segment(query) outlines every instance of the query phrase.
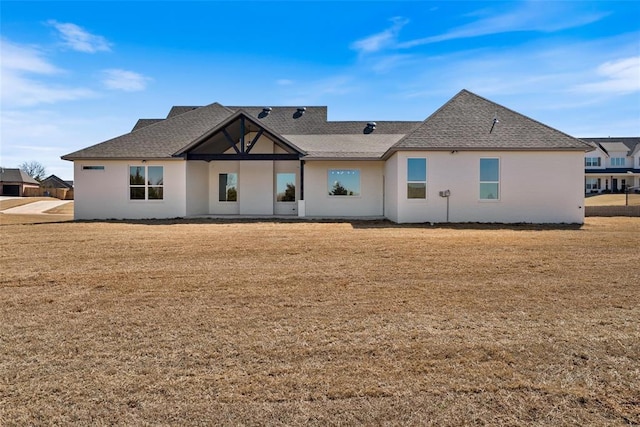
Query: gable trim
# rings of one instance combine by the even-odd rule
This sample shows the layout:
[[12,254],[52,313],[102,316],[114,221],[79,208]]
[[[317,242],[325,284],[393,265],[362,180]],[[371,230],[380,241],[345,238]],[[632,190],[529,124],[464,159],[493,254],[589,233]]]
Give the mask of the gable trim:
[[[254,154],[249,153],[259,138],[264,135],[268,137],[273,143],[288,152],[288,154],[298,159],[307,153],[264,124],[255,120],[243,110],[238,110],[229,117],[172,155],[175,157],[182,157],[188,160],[197,157],[209,158],[213,160],[227,159],[232,160],[248,159],[249,156],[258,156]],[[226,154],[221,153],[207,154],[198,154],[191,152],[208,141],[216,135],[221,133],[223,134],[230,147],[236,151],[236,154]],[[239,120],[240,122],[240,149],[226,129]],[[257,134],[248,145],[246,144],[245,137],[245,128],[247,121],[258,129]],[[281,155],[275,154],[265,154],[258,157],[267,157],[274,160]]]

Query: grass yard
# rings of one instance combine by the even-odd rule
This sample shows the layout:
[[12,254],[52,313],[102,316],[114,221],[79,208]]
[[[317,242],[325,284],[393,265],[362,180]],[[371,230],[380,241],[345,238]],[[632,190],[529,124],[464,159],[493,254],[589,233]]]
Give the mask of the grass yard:
[[584,227],[498,226],[399,226],[384,222],[322,223],[179,221],[61,223],[0,226],[2,249],[0,263],[0,425],[213,425],[217,424],[274,425],[637,425],[640,421],[640,218],[588,218]]
[[628,196],[624,194],[601,194],[590,196],[585,196],[585,206],[624,206],[628,203],[629,206],[640,206],[640,194],[636,193],[629,193]]

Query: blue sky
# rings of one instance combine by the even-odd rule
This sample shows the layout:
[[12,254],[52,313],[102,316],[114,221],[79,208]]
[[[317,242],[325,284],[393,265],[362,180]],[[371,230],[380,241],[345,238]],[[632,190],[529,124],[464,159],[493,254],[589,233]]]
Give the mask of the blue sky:
[[206,2],[97,1],[93,2],[15,2],[2,0],[0,4],[1,36],[1,166],[13,168],[24,161],[37,160],[62,179],[73,179],[72,163],[60,160],[60,156],[128,132],[139,118],[163,118],[172,105],[205,105],[216,101],[226,105],[293,106],[328,105],[330,120],[422,120],[464,88],[577,137],[640,135],[640,1],[408,2],[307,2]]

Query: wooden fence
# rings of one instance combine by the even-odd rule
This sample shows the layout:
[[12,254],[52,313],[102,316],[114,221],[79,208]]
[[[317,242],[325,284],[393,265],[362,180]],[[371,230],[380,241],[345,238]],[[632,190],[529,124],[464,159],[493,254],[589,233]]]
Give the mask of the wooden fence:
[[608,217],[617,216],[640,217],[640,206],[585,206],[585,217],[595,216]]
[[23,194],[24,197],[54,197],[63,200],[74,200],[74,193],[73,189],[47,188],[25,188]]

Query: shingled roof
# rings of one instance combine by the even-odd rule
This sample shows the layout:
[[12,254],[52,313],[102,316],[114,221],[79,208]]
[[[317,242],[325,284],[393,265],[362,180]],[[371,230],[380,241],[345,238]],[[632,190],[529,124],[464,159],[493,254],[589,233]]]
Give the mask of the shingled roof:
[[[591,143],[604,149],[607,153],[616,145],[622,149],[618,151],[624,151],[624,147],[626,147],[628,156],[632,156],[640,151],[640,137],[601,137],[593,138],[580,138],[589,143]],[[616,144],[613,146],[609,145],[611,144]]]
[[589,151],[593,148],[584,142],[516,112],[465,90],[462,90],[428,118],[418,127],[399,141],[385,154],[385,158],[390,156],[393,152],[401,150],[566,150]]
[[63,156],[64,160],[89,159],[137,159],[170,158],[188,148],[239,112],[252,116],[266,128],[290,141],[306,153],[309,158],[357,158],[361,159],[378,158],[392,145],[409,132],[417,127],[421,122],[401,121],[377,121],[375,130],[370,132],[365,121],[327,121],[327,107],[307,107],[303,110],[299,107],[273,107],[268,110],[263,107],[227,107],[215,103],[204,107],[186,106],[172,107],[166,119],[139,119],[132,132]]
[[183,114],[178,115],[141,128],[137,130],[90,147],[62,156],[65,160],[88,159],[136,159],[171,158],[176,151],[192,142],[208,131],[214,126],[233,114],[233,112],[218,103],[214,103],[207,106],[198,108]]
[[0,167],[0,182],[4,183],[8,183],[21,184],[19,183],[29,184],[40,185],[40,183],[25,172],[20,169],[16,168],[8,168]]
[[140,119],[131,132],[96,145],[62,156],[66,160],[89,159],[150,159],[173,158],[196,144],[226,121],[239,112],[255,119],[273,134],[280,136],[297,147],[306,159],[385,159],[397,150],[568,150],[589,151],[593,148],[588,144],[511,110],[476,95],[467,90],[463,90],[424,121],[377,121],[372,129],[365,121],[327,121],[327,106],[299,107],[226,107],[216,103],[205,106],[174,106],[165,119]]

